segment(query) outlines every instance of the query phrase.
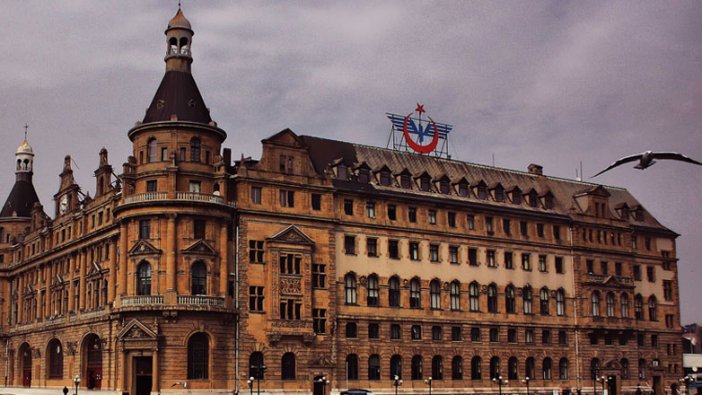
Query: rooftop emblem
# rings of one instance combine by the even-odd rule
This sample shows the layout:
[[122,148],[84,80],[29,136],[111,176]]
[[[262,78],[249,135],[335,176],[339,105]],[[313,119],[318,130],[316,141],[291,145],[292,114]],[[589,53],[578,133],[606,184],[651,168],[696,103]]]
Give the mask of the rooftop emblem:
[[[388,148],[392,145],[393,149],[406,151],[413,150],[414,152],[442,157],[449,157],[448,152],[448,133],[453,129],[451,125],[444,124],[435,122],[430,116],[426,116],[427,120],[423,120],[422,116],[426,111],[423,104],[418,103],[415,111],[404,116],[390,113],[386,113],[392,124],[391,134],[388,143]],[[412,116],[417,113],[416,117]]]

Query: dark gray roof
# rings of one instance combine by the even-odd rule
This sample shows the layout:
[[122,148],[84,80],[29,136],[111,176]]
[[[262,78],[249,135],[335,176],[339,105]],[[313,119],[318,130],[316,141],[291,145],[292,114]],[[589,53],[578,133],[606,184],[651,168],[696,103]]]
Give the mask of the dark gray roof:
[[149,107],[146,112],[143,123],[170,121],[174,113],[177,117],[177,121],[187,121],[207,124],[211,122],[211,117],[193,77],[191,73],[178,71],[167,71],[164,76]]
[[14,185],[0,213],[0,218],[6,218],[15,216],[20,217],[30,217],[32,207],[39,199],[32,183],[27,181],[18,180]]

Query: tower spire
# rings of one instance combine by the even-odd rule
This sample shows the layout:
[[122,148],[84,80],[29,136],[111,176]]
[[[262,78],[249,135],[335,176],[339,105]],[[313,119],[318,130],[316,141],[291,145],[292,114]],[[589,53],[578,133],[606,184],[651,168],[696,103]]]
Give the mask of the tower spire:
[[190,73],[190,66],[193,61],[191,51],[192,37],[194,34],[190,23],[183,13],[180,2],[179,3],[178,10],[173,18],[169,22],[165,32],[167,39],[167,49],[165,58],[166,66],[166,71],[178,71]]

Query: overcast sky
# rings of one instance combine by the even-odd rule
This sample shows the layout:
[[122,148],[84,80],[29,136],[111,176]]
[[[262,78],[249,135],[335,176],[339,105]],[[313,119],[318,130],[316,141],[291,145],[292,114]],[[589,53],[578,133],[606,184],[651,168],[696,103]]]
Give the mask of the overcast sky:
[[[574,178],[580,160],[588,178],[620,157],[649,149],[678,151],[702,160],[702,2],[521,1],[503,2],[409,2],[197,2],[186,0],[182,6],[194,29],[193,73],[213,117],[229,136],[225,143],[235,155],[260,157],[260,140],[288,127],[298,133],[385,147],[390,126],[384,112],[410,113],[419,101],[435,120],[455,125],[450,138],[453,158],[491,165],[493,153],[496,166],[525,170],[530,162],[542,164],[546,175]],[[53,213],[53,194],[57,191],[64,154],[72,154],[77,181],[94,195],[93,171],[98,167],[98,149],[105,146],[118,173],[131,150],[126,133],[142,117],[164,73],[165,26],[177,9],[177,1],[3,1],[0,22],[3,55],[0,59],[0,167],[0,200],[5,200],[14,180],[14,152],[22,139],[25,122],[29,124],[29,137],[36,154],[35,185],[47,212]],[[597,183],[627,187],[660,222],[677,232],[683,323],[702,322],[702,271],[697,260],[702,254],[702,167],[675,162],[661,162],[643,172],[626,165],[596,178]]]

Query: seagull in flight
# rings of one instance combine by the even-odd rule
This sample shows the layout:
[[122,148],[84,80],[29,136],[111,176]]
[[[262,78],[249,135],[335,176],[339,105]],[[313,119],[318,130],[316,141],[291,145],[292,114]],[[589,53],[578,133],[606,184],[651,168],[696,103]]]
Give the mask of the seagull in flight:
[[653,152],[649,150],[642,153],[624,157],[611,164],[610,166],[591,177],[591,179],[613,168],[629,162],[640,161],[634,168],[642,170],[651,166],[656,163],[655,159],[665,159],[682,161],[698,165],[702,165],[702,163],[698,162],[683,154],[671,152]]

